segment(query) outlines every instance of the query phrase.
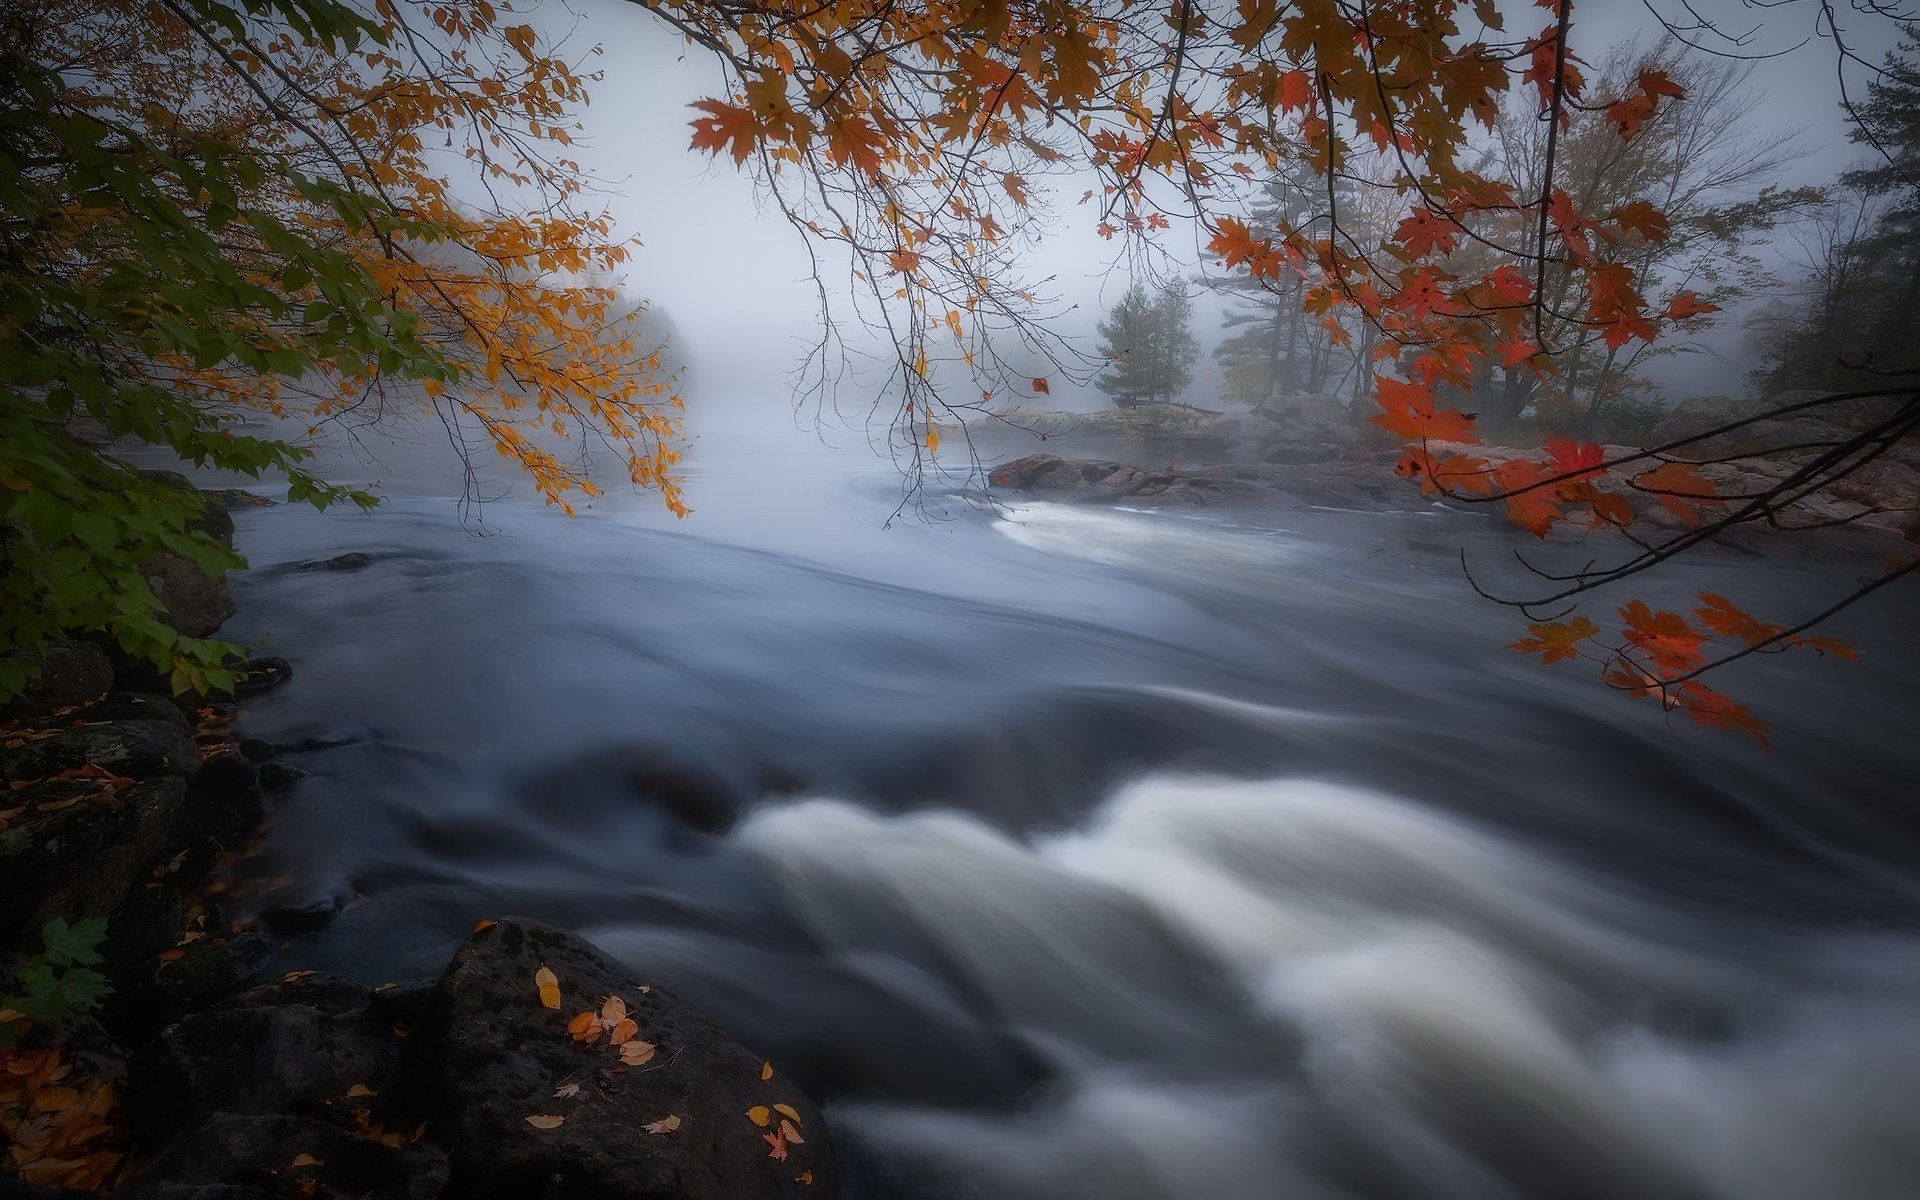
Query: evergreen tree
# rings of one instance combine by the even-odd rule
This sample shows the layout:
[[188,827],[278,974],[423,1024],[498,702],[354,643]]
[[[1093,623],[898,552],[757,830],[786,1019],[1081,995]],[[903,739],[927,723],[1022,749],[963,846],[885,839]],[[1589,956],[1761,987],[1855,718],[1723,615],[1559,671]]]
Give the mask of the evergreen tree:
[[1174,402],[1192,380],[1192,366],[1198,354],[1198,343],[1191,329],[1191,302],[1180,283],[1169,283],[1154,297],[1136,280],[1096,328],[1102,340],[1100,352],[1112,361],[1096,380],[1096,385],[1121,407]]

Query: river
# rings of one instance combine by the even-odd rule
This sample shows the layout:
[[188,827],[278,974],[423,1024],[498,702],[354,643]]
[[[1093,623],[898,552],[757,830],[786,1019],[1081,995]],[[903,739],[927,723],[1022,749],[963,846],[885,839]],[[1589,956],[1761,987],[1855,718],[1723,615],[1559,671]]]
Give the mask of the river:
[[[1920,750],[1914,722],[1920,639],[1910,596],[1882,593],[1841,620],[1867,661],[1751,660],[1725,679],[1773,725],[1774,749],[1669,722],[1658,708],[1508,651],[1520,618],[1470,594],[1457,550],[1494,572],[1520,541],[1477,514],[1278,512],[1259,519],[1035,504],[1001,516],[950,504],[949,520],[880,527],[898,496],[886,465],[855,454],[831,470],[781,472],[752,457],[695,465],[687,522],[625,497],[570,519],[510,498],[464,525],[445,496],[400,495],[371,517],[280,507],[239,513],[239,613],[226,632],[294,660],[294,682],[247,703],[244,733],[288,746],[306,776],[273,801],[267,845],[252,871],[279,880],[278,899],[345,901],[328,930],[290,940],[283,965],[337,969],[374,984],[433,972],[477,919],[517,913],[572,927],[702,1008],[827,1106],[849,1198],[1024,1200],[1499,1200],[1505,1198],[1891,1199],[1920,1196]],[[1728,559],[1701,577],[1648,584],[1668,603],[1707,583],[1787,614],[1843,587],[1832,572]],[[375,556],[352,573],[294,569],[348,550]]]

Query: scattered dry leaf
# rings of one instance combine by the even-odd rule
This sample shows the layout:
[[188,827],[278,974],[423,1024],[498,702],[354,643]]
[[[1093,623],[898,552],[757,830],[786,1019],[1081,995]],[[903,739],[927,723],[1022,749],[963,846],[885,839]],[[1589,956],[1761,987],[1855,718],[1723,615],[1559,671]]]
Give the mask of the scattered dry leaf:
[[553,1094],[555,1098],[570,1099],[578,1097],[582,1085],[578,1082],[568,1082],[556,1088]]
[[289,1165],[292,1168],[318,1167],[325,1162],[308,1153],[302,1153],[294,1158]]
[[753,1123],[763,1128],[767,1127],[771,1120],[771,1111],[767,1106],[762,1105],[752,1107],[745,1113]]
[[609,1032],[609,1040],[612,1045],[619,1046],[633,1038],[638,1032],[638,1026],[631,1018],[620,1020]]
[[541,1003],[545,1008],[558,1011],[561,1006],[561,994],[557,976],[547,966],[541,965],[534,975]]
[[772,1106],[774,1111],[788,1118],[797,1124],[801,1119],[800,1114],[790,1105],[780,1103]]
[[803,1185],[810,1185],[813,1181],[812,1171],[808,1170],[795,1177],[794,1181]]
[[590,1044],[598,1039],[602,1027],[597,1016],[591,1012],[582,1012],[570,1021],[567,1028],[571,1036],[576,1040],[586,1042]]
[[482,932],[498,924],[493,920],[482,920],[475,924],[472,931],[474,933]]
[[628,1041],[620,1047],[620,1056],[623,1064],[629,1066],[641,1066],[651,1060],[657,1051],[654,1043],[643,1041]]
[[678,1129],[682,1120],[676,1115],[670,1115],[657,1121],[645,1124],[643,1128],[648,1132],[656,1134],[668,1134]]
[[378,1096],[378,1092],[363,1083],[353,1085],[346,1093],[347,1098],[361,1098]]
[[783,1120],[780,1125],[779,1131],[786,1141],[793,1144],[804,1144],[804,1140],[792,1121]]
[[779,1131],[763,1134],[763,1140],[767,1142],[771,1147],[768,1157],[776,1161],[784,1161],[788,1156],[786,1140]]
[[760,1078],[764,1081],[771,1079],[774,1073],[770,1061],[765,1061],[762,1066]]
[[564,1124],[566,1117],[562,1115],[531,1115],[525,1118],[526,1122],[537,1129],[550,1130]]

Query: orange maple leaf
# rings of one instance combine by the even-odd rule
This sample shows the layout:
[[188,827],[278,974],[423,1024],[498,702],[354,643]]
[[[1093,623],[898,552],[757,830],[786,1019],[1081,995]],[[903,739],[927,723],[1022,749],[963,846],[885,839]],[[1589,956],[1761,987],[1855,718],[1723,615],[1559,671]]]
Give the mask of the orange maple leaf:
[[1581,643],[1597,636],[1600,631],[1596,624],[1584,616],[1579,616],[1568,622],[1530,623],[1526,626],[1533,636],[1513,642],[1510,648],[1525,653],[1537,653],[1541,655],[1542,665],[1582,657]]
[[754,148],[756,139],[755,116],[751,109],[732,106],[710,99],[695,101],[691,106],[709,113],[708,117],[698,118],[690,123],[694,131],[691,143],[691,149],[706,151],[716,156],[724,150],[730,151],[736,165],[744,163]]

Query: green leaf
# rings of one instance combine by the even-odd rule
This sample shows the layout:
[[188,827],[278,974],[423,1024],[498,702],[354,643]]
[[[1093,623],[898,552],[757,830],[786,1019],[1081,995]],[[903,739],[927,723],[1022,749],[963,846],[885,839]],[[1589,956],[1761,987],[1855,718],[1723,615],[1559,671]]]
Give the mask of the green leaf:
[[97,917],[84,919],[70,926],[63,918],[55,918],[44,925],[41,932],[45,958],[56,965],[97,964],[103,960],[97,949],[106,940],[107,920]]

